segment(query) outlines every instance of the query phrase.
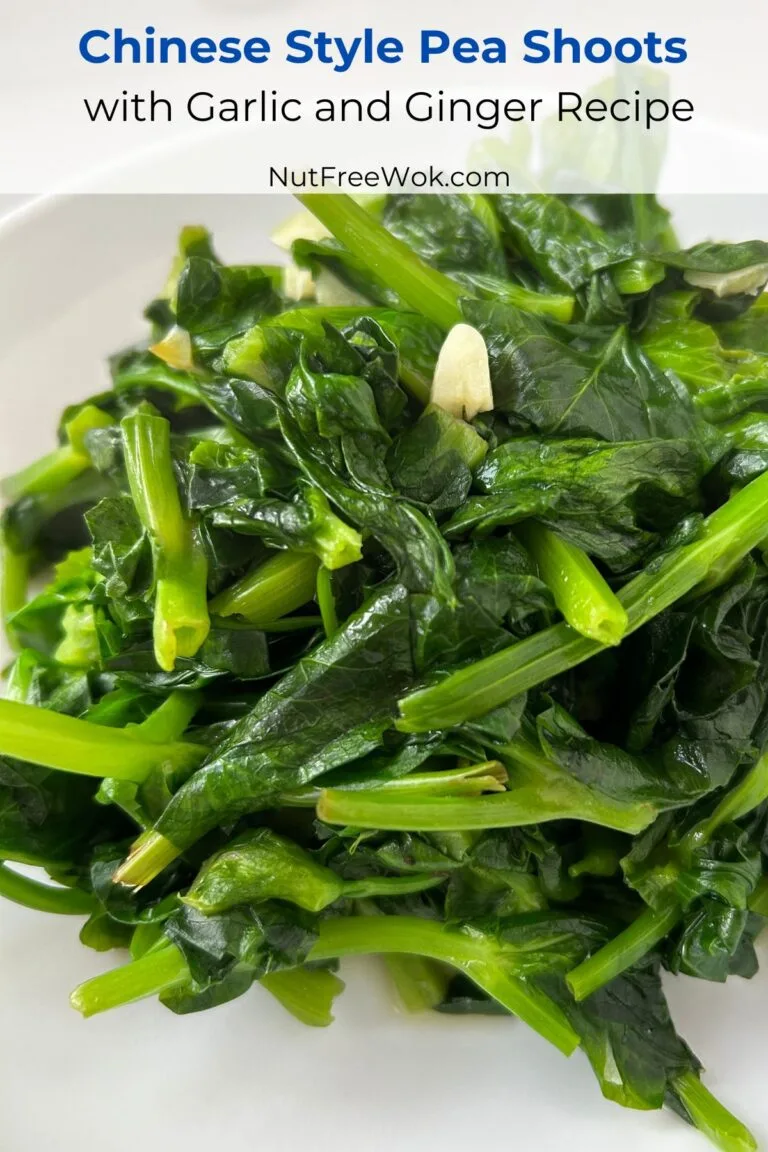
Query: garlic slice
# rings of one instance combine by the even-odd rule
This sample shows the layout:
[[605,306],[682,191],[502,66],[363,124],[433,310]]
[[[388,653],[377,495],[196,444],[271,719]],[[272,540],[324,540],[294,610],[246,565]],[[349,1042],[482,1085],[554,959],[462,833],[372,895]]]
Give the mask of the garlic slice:
[[492,411],[494,404],[487,349],[483,336],[477,329],[461,322],[450,330],[440,350],[431,388],[431,402],[457,417],[468,421],[481,412]]
[[149,350],[172,368],[185,371],[194,371],[194,365],[192,353],[191,339],[188,331],[177,325],[171,328],[160,342],[150,346]]
[[317,241],[329,238],[331,234],[327,228],[311,213],[303,210],[291,216],[275,229],[269,238],[281,249],[289,251],[294,241],[301,239]]
[[720,298],[743,294],[757,295],[764,287],[768,278],[768,264],[763,263],[750,266],[730,272],[721,273],[690,270],[684,271],[684,279],[692,286],[711,290],[716,297]]
[[282,290],[286,298],[295,301],[314,299],[315,295],[315,284],[310,271],[302,268],[292,262],[283,268],[282,275]]
[[315,285],[317,303],[322,306],[335,307],[364,307],[370,304],[370,300],[363,295],[347,285],[327,269],[321,268],[318,273]]

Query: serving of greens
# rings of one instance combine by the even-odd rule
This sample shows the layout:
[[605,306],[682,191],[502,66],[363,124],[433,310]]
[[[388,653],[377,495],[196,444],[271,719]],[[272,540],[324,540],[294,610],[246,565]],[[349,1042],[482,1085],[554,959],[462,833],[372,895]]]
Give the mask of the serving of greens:
[[129,960],[75,989],[71,1003],[86,1017],[152,995],[178,1015],[217,1006],[261,984],[300,1021],[326,1026],[342,988],[337,961],[351,954],[382,954],[406,1009],[517,1016],[567,1055],[582,1047],[607,1098],[635,1110],[669,1107],[728,1152],[756,1148],[752,1135],[703,1085],[702,1065],[673,1025],[661,982],[664,970],[716,983],[757,972],[756,939],[768,917],[768,297],[768,243],[703,243],[681,250],[667,212],[652,196],[301,196],[305,209],[276,233],[289,265],[223,265],[203,227],[185,227],[166,284],[147,308],[148,341],[111,359],[111,388],[63,411],[57,448],[4,483],[2,614],[12,653],[0,709],[0,896],[41,911],[87,916],[79,938],[94,950],[129,949]]

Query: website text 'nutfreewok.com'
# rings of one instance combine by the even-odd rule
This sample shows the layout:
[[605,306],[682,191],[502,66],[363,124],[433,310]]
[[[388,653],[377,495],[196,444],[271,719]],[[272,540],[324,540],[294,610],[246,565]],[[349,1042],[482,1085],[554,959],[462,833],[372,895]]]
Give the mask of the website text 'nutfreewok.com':
[[369,169],[342,169],[330,164],[306,169],[294,169],[283,166],[270,166],[268,178],[269,187],[276,190],[321,189],[417,189],[432,190],[469,188],[491,190],[505,190],[512,186],[512,175],[505,170],[450,170],[432,165],[420,169],[411,166],[385,165]]

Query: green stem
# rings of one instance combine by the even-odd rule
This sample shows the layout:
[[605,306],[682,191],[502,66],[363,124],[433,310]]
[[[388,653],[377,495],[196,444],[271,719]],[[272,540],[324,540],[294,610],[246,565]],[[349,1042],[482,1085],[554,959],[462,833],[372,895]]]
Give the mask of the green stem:
[[305,307],[294,307],[269,318],[265,323],[271,327],[294,329],[299,331],[318,332],[322,333],[323,325],[327,323],[336,328],[342,328],[352,324],[360,318],[370,316],[377,319],[380,314],[391,315],[391,310],[378,307],[355,305],[315,305],[309,309]]
[[723,824],[737,821],[752,811],[768,798],[768,752],[764,752],[755,764],[738,784],[727,792],[710,816],[699,822],[684,838],[680,846],[681,851],[690,851],[708,842]]
[[493,244],[498,247],[503,247],[503,236],[500,221],[489,197],[484,194],[459,194],[459,198],[467,205],[481,222],[493,240]]
[[316,580],[316,600],[319,607],[324,630],[327,638],[331,638],[337,630],[339,625],[332,585],[332,576],[330,570],[321,565],[318,569]]
[[305,194],[297,197],[330,231],[380,279],[395,291],[409,306],[445,329],[463,320],[458,300],[469,294],[460,285],[428,265],[405,244],[394,236],[350,197],[342,194]]
[[568,324],[572,322],[576,301],[573,296],[533,290],[525,288],[508,280],[500,280],[482,273],[465,273],[464,280],[470,284],[475,294],[481,298],[495,300],[526,312]]
[[374,790],[378,793],[383,790],[390,794],[406,795],[413,792],[439,796],[479,795],[484,792],[503,792],[508,779],[508,771],[497,759],[467,766],[460,766],[450,769],[420,773],[416,772],[384,782]]
[[[565,622],[545,630],[449,676],[438,684],[413,692],[400,701],[400,730],[415,732],[454,726],[490,711],[516,696],[604,651],[604,645],[579,635]],[[628,614],[627,634],[635,631],[701,583],[715,567],[748,554],[768,533],[768,472],[759,476],[708,517],[697,540],[674,551],[655,570],[642,572],[623,588],[617,597]]]
[[9,500],[16,499],[23,495],[36,495],[60,488],[69,483],[90,467],[90,459],[86,456],[75,452],[69,445],[57,449],[32,463],[2,482],[2,494]]
[[154,632],[155,657],[163,670],[172,672],[177,657],[193,657],[206,639],[210,626],[207,604],[207,561],[182,510],[174,473],[170,444],[170,423],[163,418],[146,411],[139,411],[121,420],[121,428],[126,468],[131,495],[140,521],[152,540],[155,579]]
[[576,1000],[581,1001],[624,971],[643,957],[670,932],[682,915],[682,910],[676,898],[672,896],[657,908],[646,908],[628,928],[567,974],[566,980]]
[[583,662],[603,649],[603,645],[581,636],[563,622],[535,634],[492,656],[476,662],[452,674],[437,684],[414,691],[399,701],[400,718],[395,725],[401,732],[419,732],[455,726],[491,711],[513,697]]
[[[401,1005],[406,1012],[413,1014],[435,1008],[444,1000],[451,977],[451,970],[445,965],[421,956],[394,954],[389,954],[382,957]],[[362,915],[371,916],[380,916],[384,915],[374,901],[362,899],[357,902],[357,908]]]
[[126,728],[127,732],[144,741],[154,743],[167,743],[180,740],[202,702],[202,696],[199,692],[175,691],[138,726]]
[[113,420],[96,406],[88,404],[83,406],[66,427],[68,443],[37,460],[3,481],[0,487],[4,496],[9,500],[15,500],[23,496],[37,496],[62,490],[92,466],[84,438],[90,430],[110,426]]
[[694,394],[693,401],[696,408],[708,422],[717,423],[733,418],[756,406],[763,404],[768,400],[768,380],[757,377],[731,381],[725,384],[714,385]]
[[634,835],[647,828],[657,814],[648,806],[622,804],[600,796],[574,781],[573,788],[564,780],[551,788],[527,785],[498,794],[454,798],[427,793],[404,795],[384,789],[367,791],[323,790],[317,805],[317,817],[327,823],[362,829],[405,831],[451,831],[526,826],[554,820],[575,819],[598,824]]
[[123,884],[129,887],[142,888],[147,884],[179,856],[179,851],[172,842],[152,829],[148,829],[134,842],[128,855],[115,873],[113,879],[115,884]]
[[[422,773],[414,773],[369,785],[352,786],[349,791],[356,793],[384,792],[402,795],[414,792],[432,795],[478,795],[484,792],[503,792],[509,774],[499,761],[488,761],[475,765]],[[315,807],[322,794],[322,788],[310,786],[282,794],[280,804],[289,807]]]
[[674,1078],[671,1088],[683,1105],[693,1125],[709,1138],[712,1143],[724,1152],[756,1152],[758,1145],[754,1137],[745,1126],[716,1099],[703,1084],[696,1073],[690,1070]]
[[43,912],[68,915],[86,915],[93,911],[95,904],[94,896],[76,888],[58,887],[36,881],[17,872],[0,863],[0,896],[20,905]]
[[349,955],[398,953],[422,956],[445,963],[463,972],[487,993],[567,1055],[571,1054],[579,1045],[579,1039],[558,1007],[547,997],[522,979],[508,974],[504,964],[487,941],[479,940],[447,928],[439,922],[416,917],[398,916],[370,917],[331,918],[320,923],[318,939],[310,953],[311,960],[329,959]]
[[315,555],[285,551],[272,556],[257,568],[217,595],[210,603],[211,614],[221,616],[239,615],[257,627],[268,626],[287,614],[299,608],[314,598],[319,562]]
[[155,995],[185,983],[189,978],[189,971],[183,955],[175,945],[170,944],[148,953],[139,959],[109,971],[83,983],[72,992],[70,999],[71,1005],[87,1017]]
[[12,628],[8,626],[10,617],[25,605],[29,581],[31,557],[29,552],[14,550],[3,534],[0,538],[0,618],[9,646],[15,651],[19,648],[18,638]]
[[605,645],[617,645],[625,634],[628,623],[626,610],[585,552],[534,520],[518,526],[518,533],[537,564],[540,576],[552,593],[556,605],[569,625],[582,635]]
[[158,548],[176,555],[183,555],[187,546],[188,528],[183,516],[173,469],[170,445],[170,424],[166,419],[146,411],[139,411],[121,420],[121,429],[129,484],[133,501],[140,520]]
[[[309,954],[308,961],[325,961],[349,955],[376,954],[400,954],[421,956],[440,961],[460,970],[507,1009],[528,1024],[568,1056],[579,1046],[579,1039],[562,1012],[549,998],[522,978],[508,974],[509,960],[498,955],[491,941],[457,932],[436,921],[404,916],[355,916],[320,921],[317,939]],[[186,963],[177,946],[169,944],[128,964],[87,981],[72,993],[71,1004],[86,1017],[157,994],[184,983],[190,977]]]
[[445,875],[418,875],[389,877],[373,876],[354,881],[343,881],[342,896],[348,899],[362,900],[371,898],[415,894],[440,885],[444,882]]
[[666,270],[662,264],[646,258],[634,258],[613,266],[610,270],[611,278],[617,291],[623,295],[644,294],[665,278]]
[[15,701],[0,700],[0,754],[58,770],[84,775],[142,782],[153,769],[166,762],[180,767],[197,766],[204,757],[206,751],[192,744],[178,742],[154,743],[142,741],[131,730],[110,728]]

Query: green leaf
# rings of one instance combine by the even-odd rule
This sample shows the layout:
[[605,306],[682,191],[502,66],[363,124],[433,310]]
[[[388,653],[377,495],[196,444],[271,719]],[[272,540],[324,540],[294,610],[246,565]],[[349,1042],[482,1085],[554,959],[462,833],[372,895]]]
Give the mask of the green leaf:
[[382,216],[382,221],[386,228],[406,244],[430,265],[445,272],[472,271],[504,277],[507,266],[492,210],[488,216],[475,211],[473,201],[481,198],[438,194],[433,196],[410,195],[388,196]]
[[661,984],[658,958],[653,958],[633,968],[594,993],[580,1004],[575,1004],[568,994],[546,980],[543,985],[561,1005],[579,1036],[605,1097],[626,1107],[638,1109],[660,1109],[676,1078],[690,1070],[697,1071],[700,1067],[696,1058],[675,1030]]
[[391,721],[393,685],[409,683],[414,674],[410,641],[409,595],[401,585],[396,585],[379,594],[332,637],[307,656],[261,698],[255,709],[236,726],[205,766],[174,796],[158,825],[158,831],[180,849],[222,821],[269,806],[280,793],[304,785],[331,769],[357,758],[376,747]]
[[547,435],[592,437],[615,442],[635,440],[684,438],[694,443],[707,443],[708,434],[683,393],[651,363],[622,327],[605,338],[597,329],[586,348],[565,342],[560,331],[555,331],[539,318],[501,304],[467,301],[462,305],[467,321],[477,327],[486,338],[496,407],[524,425]]
[[449,539],[471,530],[481,533],[532,518],[541,520],[565,539],[619,571],[637,563],[684,514],[698,509],[698,485],[704,467],[695,447],[683,439],[608,444],[599,440],[579,439],[542,440],[526,437],[513,439],[488,454],[476,472],[476,488],[485,494],[470,496],[445,526]]
[[633,244],[629,239],[607,233],[560,198],[548,195],[502,194],[493,199],[505,236],[513,249],[533,267],[549,287],[557,291],[575,290],[587,282],[594,272],[627,259],[633,254]]
[[274,292],[272,275],[258,266],[224,266],[199,256],[190,256],[179,275],[176,292],[175,311],[177,323],[191,335],[196,354],[206,363],[230,340],[248,330],[264,315],[277,310],[277,299]]
[[473,473],[487,453],[487,444],[471,425],[455,417],[436,406],[430,405],[415,424],[404,430],[390,448],[386,462],[394,486],[409,499],[430,507],[436,513],[454,509],[464,502],[471,486]]

